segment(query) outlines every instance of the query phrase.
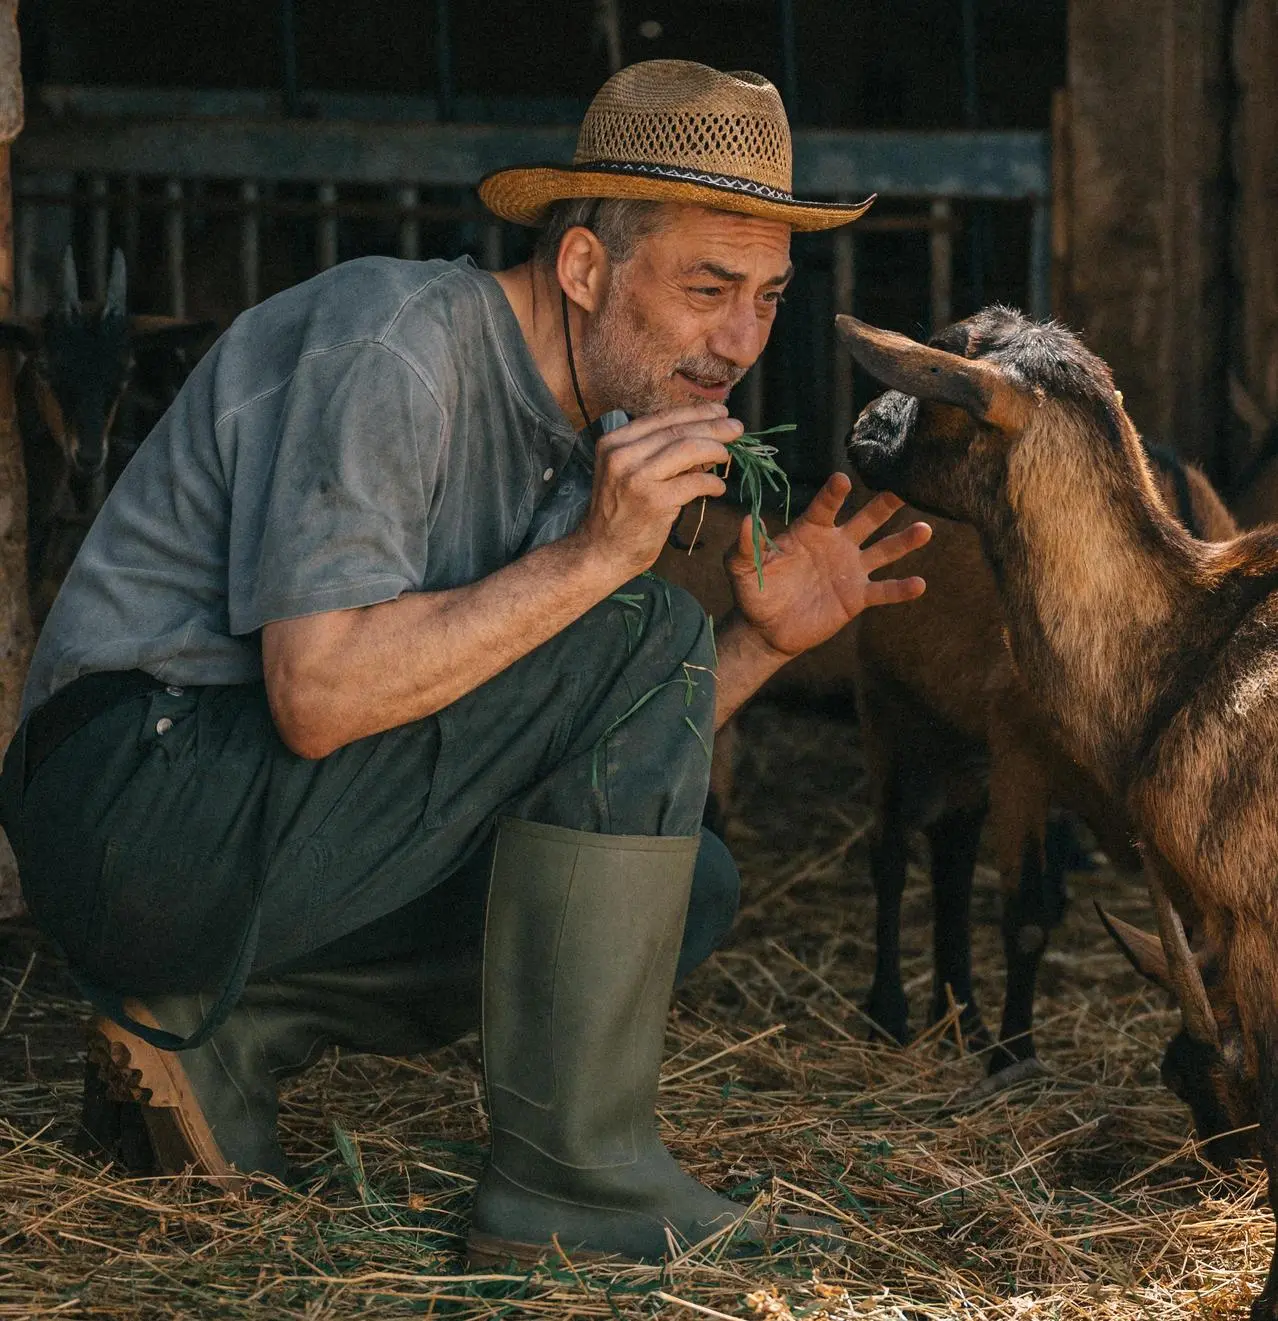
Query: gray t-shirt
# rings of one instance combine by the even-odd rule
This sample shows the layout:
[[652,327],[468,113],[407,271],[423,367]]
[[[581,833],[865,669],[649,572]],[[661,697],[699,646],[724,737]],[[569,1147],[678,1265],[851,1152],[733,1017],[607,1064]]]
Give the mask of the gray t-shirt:
[[75,678],[93,671],[141,669],[172,684],[237,684],[261,679],[260,628],[269,621],[387,601],[407,591],[448,589],[482,578],[578,521],[588,496],[590,459],[539,373],[500,285],[468,260],[415,262],[371,257],[343,264],[244,313],[200,361],[174,403],[134,456],[91,528],[43,628],[23,694],[23,715]]

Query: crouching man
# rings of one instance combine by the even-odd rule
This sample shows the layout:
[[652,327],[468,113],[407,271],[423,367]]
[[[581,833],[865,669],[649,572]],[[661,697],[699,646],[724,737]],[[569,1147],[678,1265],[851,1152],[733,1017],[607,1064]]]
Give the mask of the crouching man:
[[850,484],[836,475],[769,554],[766,591],[755,582],[747,528],[730,567],[740,606],[717,633],[691,598],[646,576],[683,505],[724,494],[725,444],[742,432],[723,401],[764,347],[790,270],[789,233],[850,222],[864,209],[795,201],[790,194],[790,137],[778,95],[764,78],[658,61],[621,70],[591,104],[572,168],[502,170],[480,190],[497,216],[544,227],[534,261],[491,276],[468,262],[358,260],[245,312],[207,355],[123,475],[86,540],[43,631],[25,692],[25,719],[4,763],[1,806],[33,917],[61,949],[96,1010],[90,1055],[110,1096],[140,1102],[161,1169],[191,1167],[230,1187],[250,1173],[288,1175],[277,1135],[277,1083],[331,1045],[386,1054],[419,1052],[481,1023],[493,1150],[473,1206],[472,1259],[534,1258],[552,1243],[657,1259],[673,1234],[696,1242],[742,1212],[683,1173],[657,1139],[654,1101],[671,986],[721,940],[735,912],[737,874],[721,842],[699,833],[713,730],[788,659],[832,635],[868,605],[916,597],[922,581],[867,579],[927,538],[923,524],[861,549],[898,503],[882,496],[844,527],[834,521]]

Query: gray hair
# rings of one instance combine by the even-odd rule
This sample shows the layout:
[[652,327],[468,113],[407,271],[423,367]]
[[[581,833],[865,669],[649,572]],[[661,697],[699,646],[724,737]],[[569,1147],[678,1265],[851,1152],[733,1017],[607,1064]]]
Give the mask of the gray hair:
[[662,228],[664,203],[652,200],[578,198],[558,200],[550,204],[546,220],[537,234],[534,251],[534,262],[553,269],[563,239],[569,230],[580,225],[595,233],[612,262],[619,264],[628,260],[640,242]]

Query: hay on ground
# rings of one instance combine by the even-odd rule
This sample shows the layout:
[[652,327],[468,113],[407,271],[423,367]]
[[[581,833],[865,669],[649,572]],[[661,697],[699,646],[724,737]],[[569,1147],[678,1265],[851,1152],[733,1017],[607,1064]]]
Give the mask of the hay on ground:
[[[0,1318],[328,1318],[409,1316],[570,1318],[969,1319],[1148,1320],[1237,1316],[1264,1275],[1274,1230],[1258,1165],[1222,1177],[1196,1164],[1185,1109],[1159,1085],[1157,1064],[1176,1017],[1111,948],[1091,910],[1089,889],[1129,920],[1148,920],[1140,882],[1117,874],[1074,883],[1074,903],[1042,969],[1037,1042],[1052,1075],[969,1107],[964,1094],[983,1075],[980,1061],[962,1052],[953,1015],[902,1050],[869,1044],[857,1006],[869,985],[873,905],[866,872],[867,811],[853,732],[760,706],[747,717],[744,815],[731,835],[747,889],[735,939],[686,986],[671,1020],[659,1111],[664,1139],[688,1169],[714,1187],[767,1208],[821,1213],[839,1226],[847,1251],[785,1243],[767,1260],[735,1261],[718,1245],[662,1268],[547,1266],[528,1274],[464,1274],[458,1253],[486,1136],[476,1042],[414,1060],[332,1057],[288,1087],[281,1112],[286,1149],[327,1176],[314,1192],[236,1203],[186,1179],[131,1180],[76,1159],[68,1150],[82,1068],[77,1031],[84,1012],[45,949],[21,927],[0,934],[0,1204]],[[988,1020],[995,1021],[1001,987],[996,876],[983,867],[974,908],[978,989]],[[915,868],[907,896],[904,950],[917,1027],[928,998],[930,936],[926,877]]]

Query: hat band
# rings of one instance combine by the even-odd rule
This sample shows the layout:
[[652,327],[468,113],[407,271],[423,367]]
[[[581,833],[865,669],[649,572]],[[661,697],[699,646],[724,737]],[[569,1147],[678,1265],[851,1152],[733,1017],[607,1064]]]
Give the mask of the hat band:
[[574,163],[573,170],[580,172],[610,172],[619,174],[649,176],[702,185],[785,203],[795,203],[793,193],[748,178],[703,172],[675,166],[667,166],[649,163],[600,160]]

